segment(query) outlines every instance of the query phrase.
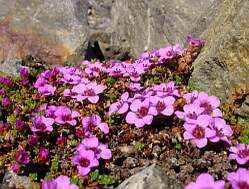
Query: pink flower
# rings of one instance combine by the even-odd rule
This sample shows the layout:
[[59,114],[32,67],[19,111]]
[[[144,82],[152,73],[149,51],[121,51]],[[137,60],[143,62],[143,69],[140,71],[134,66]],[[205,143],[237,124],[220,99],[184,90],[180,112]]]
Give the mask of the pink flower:
[[103,159],[108,160],[112,158],[112,154],[110,149],[108,149],[107,145],[100,143],[97,137],[92,137],[88,138],[85,138],[82,142],[82,143],[78,145],[77,149],[78,151],[85,150],[92,150],[95,154],[96,158],[98,159],[102,158]]
[[77,124],[77,120],[76,122],[75,118],[80,117],[80,113],[76,111],[72,111],[66,106],[59,106],[54,113],[55,117],[55,122],[59,123],[60,124],[68,124],[72,126],[74,126]]
[[30,161],[30,157],[29,157],[24,149],[21,149],[21,151],[20,149],[16,155],[16,161],[21,164],[28,164]]
[[104,133],[106,134],[109,133],[109,128],[107,123],[101,122],[101,117],[95,113],[90,116],[92,117],[85,117],[82,119],[82,123],[83,127],[87,130],[92,130],[96,128],[97,127]]
[[19,173],[20,172],[20,168],[19,165],[15,164],[14,164],[11,166],[11,170],[15,173]]
[[229,144],[231,144],[231,141],[227,138],[233,135],[233,131],[230,126],[226,124],[225,120],[224,120],[220,118],[213,118],[212,122],[211,120],[210,128],[216,132],[216,135],[212,138],[208,139],[212,142],[217,142],[221,140],[227,142]]
[[187,37],[187,43],[194,47],[200,48],[203,47],[205,42],[202,40],[198,38],[194,38],[193,36],[189,35]]
[[25,122],[22,120],[16,120],[16,128],[18,131],[22,131],[25,127]]
[[49,150],[47,148],[41,147],[39,151],[38,156],[39,161],[46,161],[48,157],[49,153]]
[[216,133],[215,131],[208,128],[208,125],[210,121],[210,117],[206,115],[201,115],[197,118],[196,123],[197,124],[193,124],[185,123],[184,125],[185,131],[183,135],[185,140],[191,140],[196,144],[198,148],[202,148],[206,146],[209,138],[215,137]]
[[8,98],[3,98],[1,103],[3,107],[8,107],[12,105],[12,103],[10,99]]
[[227,179],[231,184],[233,189],[249,189],[249,170],[248,170],[244,168],[240,168],[235,172],[229,173],[227,177]]
[[79,175],[84,176],[88,175],[88,174],[91,170],[93,167],[97,167],[99,165],[99,161],[97,160],[93,151],[92,150],[88,150],[80,149],[80,150],[77,155],[73,156],[72,159],[73,164],[77,165],[77,170],[78,168]]
[[140,83],[130,83],[129,85],[129,89],[133,92],[137,92],[141,90],[142,88],[143,90],[143,88]]
[[152,89],[156,91],[158,96],[160,97],[173,96],[179,97],[180,95],[178,89],[176,89],[176,88],[173,81],[168,82],[167,84],[163,83],[159,85],[155,85]]
[[172,45],[170,45],[164,48],[160,48],[158,51],[159,55],[159,58],[160,56],[159,61],[163,63],[167,61],[168,60],[175,58],[177,55],[177,54],[174,50]]
[[216,181],[214,179],[210,174],[206,173],[203,173],[197,177],[196,182],[193,182],[189,183],[186,187],[185,185],[185,189],[224,189],[225,185],[225,181],[224,180],[220,180]]
[[49,84],[45,84],[44,86],[38,88],[38,91],[40,95],[49,96],[53,96],[56,90],[56,87],[53,87],[53,86]]
[[130,108],[131,111],[126,115],[126,122],[130,124],[136,124],[134,125],[138,128],[145,126],[143,125],[149,125],[152,123],[153,119],[153,115],[156,115],[157,113],[156,109],[154,107],[150,107],[150,101],[149,99],[145,99],[144,101],[137,99],[131,103]]
[[101,63],[97,61],[97,62],[90,64],[88,64],[86,70],[85,68],[85,72],[91,76],[98,77],[100,73],[100,72],[104,71],[104,68]]
[[21,77],[26,78],[29,76],[29,71],[26,67],[22,67],[19,71],[19,73]]
[[121,100],[117,102],[110,105],[108,114],[109,114],[110,117],[114,112],[117,112],[119,114],[123,114],[127,112],[129,108],[129,104],[127,102],[129,97],[129,93],[127,92],[123,93],[121,96]]
[[55,179],[51,181],[43,181],[41,189],[79,189],[79,187],[78,186],[74,184],[70,184],[70,179],[66,176],[62,176],[62,175],[60,176]]
[[47,118],[43,116],[40,116],[36,118],[33,117],[32,119],[33,123],[33,126],[31,127],[31,131],[35,132],[39,132],[42,133],[47,131],[49,132],[53,131],[53,127],[52,126],[54,122],[54,119],[50,118]]
[[195,90],[190,93],[187,93],[183,95],[184,99],[188,102],[186,103],[193,103],[198,97],[198,93],[199,95],[198,91]]
[[157,112],[156,115],[163,114],[161,115],[170,116],[174,113],[173,103],[174,105],[175,99],[175,98],[171,96],[165,97],[166,98],[161,98],[157,96],[152,96],[151,98],[150,96],[150,101],[153,105],[155,108]]
[[244,144],[240,143],[235,146],[231,147],[230,148],[229,150],[232,154],[229,155],[228,159],[231,160],[236,160],[240,165],[244,165],[244,164],[248,163],[249,159],[249,145]]

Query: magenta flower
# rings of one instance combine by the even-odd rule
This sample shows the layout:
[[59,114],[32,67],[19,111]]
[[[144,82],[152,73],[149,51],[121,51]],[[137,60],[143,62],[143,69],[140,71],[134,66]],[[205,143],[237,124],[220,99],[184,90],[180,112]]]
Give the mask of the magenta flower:
[[123,75],[125,76],[127,76],[132,80],[130,81],[137,82],[141,79],[141,75],[145,73],[144,69],[140,67],[136,67],[136,68],[132,66],[131,66],[127,68],[126,71],[127,73]]
[[53,96],[56,90],[56,87],[53,87],[53,86],[49,84],[45,84],[43,87],[39,87],[38,90],[38,91],[40,95],[49,96]]
[[53,131],[53,127],[52,126],[54,122],[54,119],[50,118],[47,118],[43,116],[40,116],[36,118],[34,117],[32,118],[33,124],[31,128],[31,131],[36,132],[43,133],[47,131],[49,132]]
[[51,181],[43,181],[41,189],[79,189],[79,187],[77,185],[73,184],[70,183],[70,179],[66,176],[62,176],[62,175],[60,176],[55,179]]
[[11,86],[13,83],[13,81],[7,78],[3,77],[0,76],[0,84],[3,84],[7,86]]
[[227,179],[231,184],[233,189],[249,189],[249,170],[248,170],[244,168],[240,168],[235,172],[229,173],[227,177]]
[[167,84],[163,83],[159,85],[155,85],[152,89],[156,91],[158,96],[160,97],[173,96],[179,97],[180,95],[178,89],[176,89],[176,88],[173,81],[168,82]]
[[206,173],[203,173],[197,177],[196,182],[193,182],[189,183],[186,187],[185,185],[185,189],[224,189],[225,185],[225,181],[224,180],[220,180],[216,181],[214,179],[210,174]]
[[19,71],[19,73],[21,77],[26,78],[29,76],[29,71],[26,67],[22,67]]
[[109,114],[110,117],[114,112],[117,112],[119,114],[123,114],[127,112],[129,108],[129,104],[126,102],[128,102],[129,94],[130,93],[126,92],[121,95],[121,100],[117,102],[110,105],[108,114]]
[[63,82],[71,85],[75,85],[79,83],[80,83],[81,79],[81,77],[77,75],[75,75],[68,73],[69,74],[64,74],[62,79],[60,80]]
[[198,91],[195,90],[190,93],[187,93],[183,95],[184,99],[188,102],[186,103],[193,103],[198,97],[198,93],[199,95]]
[[203,113],[204,109],[204,108],[201,107],[197,104],[185,104],[183,108],[184,112],[178,111],[175,112],[176,116],[179,118],[184,120],[188,123],[190,123],[195,124],[198,117],[199,116]]
[[235,145],[237,146],[230,147],[229,151],[231,152],[231,153],[228,158],[230,160],[236,160],[238,164],[243,165],[247,163],[248,163],[249,159],[249,145],[244,144],[240,143],[240,144]]
[[25,126],[25,122],[22,120],[16,120],[16,128],[19,132],[20,131],[24,130]]
[[150,97],[150,102],[152,103],[155,108],[157,113],[156,114],[156,115],[160,115],[161,114],[167,116],[171,116],[174,112],[173,103],[174,105],[175,99],[175,98],[171,96],[165,97],[166,98],[161,98],[157,96],[154,96]]
[[85,72],[91,76],[98,77],[100,73],[100,72],[104,71],[104,68],[101,63],[97,61],[97,62],[90,64],[88,64],[86,70],[85,68]]
[[210,128],[216,132],[216,135],[212,138],[208,139],[212,142],[217,142],[221,140],[227,142],[229,144],[231,144],[231,141],[227,138],[233,135],[233,131],[230,126],[226,124],[225,120],[224,120],[220,118],[214,118],[211,123],[210,126]]
[[93,151],[97,159],[103,158],[102,159],[108,160],[112,158],[112,154],[110,149],[108,149],[107,145],[100,143],[97,137],[91,137],[89,138],[85,138],[82,142],[82,143],[78,145],[77,150],[78,151],[80,152],[82,150],[89,150]]
[[16,161],[21,164],[28,164],[30,161],[30,157],[29,157],[24,149],[21,149],[21,151],[20,149],[16,155]]
[[175,58],[177,55],[173,48],[173,46],[169,45],[171,46],[164,47],[166,48],[161,48],[158,50],[159,56],[159,58],[160,56],[159,61],[163,63],[167,61],[168,60]]
[[150,106],[150,101],[149,99],[145,99],[144,101],[138,99],[134,100],[130,106],[130,110],[131,110],[126,116],[126,122],[130,124],[136,124],[134,125],[138,128],[145,126],[143,125],[149,125],[152,123],[153,119],[153,115],[156,115],[157,113],[156,109],[155,108]]
[[29,80],[27,79],[25,79],[21,81],[21,85],[23,86],[27,86],[29,84]]
[[115,64],[113,67],[112,67],[108,69],[107,70],[108,75],[113,77],[117,77],[122,76],[125,72],[125,70],[122,64],[120,63]]
[[12,105],[12,103],[10,99],[8,98],[3,98],[1,103],[3,107],[8,107]]
[[48,157],[49,153],[49,150],[47,148],[41,147],[39,151],[38,156],[39,161],[46,161]]
[[47,80],[45,78],[41,77],[39,77],[34,84],[34,87],[38,89],[45,86],[47,84],[48,84]]
[[15,164],[14,164],[11,166],[11,170],[15,173],[19,173],[20,172],[20,168],[19,165]]
[[199,48],[203,47],[204,45],[204,41],[198,38],[194,38],[193,36],[189,35],[187,37],[187,43],[191,45],[192,46]]
[[92,150],[88,150],[80,149],[79,153],[76,155],[72,157],[72,163],[76,165],[77,165],[77,167],[79,175],[84,176],[85,176],[90,172],[93,167],[97,167],[99,165],[99,161],[97,160],[93,151]]
[[6,96],[5,95],[6,93],[4,89],[0,89],[0,97]]
[[141,90],[142,88],[143,90],[143,88],[140,83],[130,83],[129,85],[129,89],[133,92],[137,92]]
[[222,117],[222,113],[218,108],[220,104],[220,100],[215,96],[208,96],[208,94],[204,92],[200,92],[198,95],[198,97],[194,102],[194,104],[198,104],[200,107],[204,108],[203,114],[205,114],[209,115],[213,117]]
[[94,104],[98,102],[99,98],[98,94],[103,93],[103,92],[105,88],[102,84],[98,85],[97,83],[93,82],[90,83],[86,85],[79,85],[76,87],[72,89],[72,92],[76,93],[79,95],[75,98],[77,98],[77,101],[81,102],[83,100],[88,99],[91,103],[95,103]]
[[106,134],[109,133],[109,127],[107,123],[101,122],[101,117],[98,115],[94,113],[95,114],[93,114],[89,117],[84,117],[82,120],[82,124],[84,129],[88,130],[92,130],[91,131],[96,128],[99,128],[102,132]]
[[55,118],[55,122],[59,123],[60,124],[68,124],[72,126],[74,126],[78,123],[77,122],[75,118],[80,117],[80,113],[76,111],[72,111],[66,106],[59,106],[59,107],[56,108],[58,109],[54,112]]
[[184,125],[185,131],[183,135],[185,140],[191,140],[195,143],[198,148],[202,148],[206,146],[208,141],[208,139],[213,138],[216,134],[216,132],[208,127],[210,121],[210,117],[206,115],[201,115],[197,118],[196,123],[197,124],[193,124],[185,123]]
[[28,138],[28,144],[32,145],[37,143],[39,138],[38,136],[34,135],[30,135]]

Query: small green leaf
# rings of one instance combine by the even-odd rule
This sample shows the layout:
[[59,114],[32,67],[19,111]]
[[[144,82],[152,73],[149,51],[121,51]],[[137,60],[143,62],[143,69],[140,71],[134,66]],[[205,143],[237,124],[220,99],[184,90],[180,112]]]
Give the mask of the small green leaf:
[[29,177],[32,181],[36,181],[37,179],[37,173],[31,173],[30,172]]
[[177,150],[181,150],[182,148],[182,147],[181,143],[176,143],[175,147]]
[[91,181],[96,181],[99,177],[99,170],[96,170],[90,173]]
[[142,150],[145,146],[145,144],[139,142],[135,142],[134,147],[138,150]]
[[78,145],[78,141],[75,139],[74,138],[71,142],[71,146],[74,147],[76,147]]
[[111,177],[107,175],[100,175],[99,177],[101,185],[102,184],[107,185],[111,185],[116,183],[115,179],[114,179]]

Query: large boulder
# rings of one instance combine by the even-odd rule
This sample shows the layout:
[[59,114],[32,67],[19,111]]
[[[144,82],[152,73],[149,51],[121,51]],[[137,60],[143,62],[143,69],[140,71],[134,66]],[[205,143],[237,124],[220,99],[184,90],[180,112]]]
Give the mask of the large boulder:
[[[137,57],[143,50],[147,49],[151,50],[166,45],[167,43],[184,42],[186,36],[196,24],[196,20],[200,17],[201,13],[208,9],[214,3],[213,0],[188,0],[184,1],[180,0],[155,0],[151,1],[147,0],[49,0],[0,0],[0,64],[0,70],[10,73],[14,73],[18,66],[12,66],[13,60],[21,60],[30,55],[40,60],[49,64],[62,64],[66,62],[76,64],[81,60],[89,53],[88,58],[95,57],[99,58],[126,59],[129,57]],[[14,67],[10,70],[8,67]]]
[[[205,46],[203,50],[195,61],[194,64],[194,69],[191,80],[197,84],[202,89],[213,95],[216,95],[221,98],[223,102],[231,102],[232,93],[239,87],[246,87],[248,93],[249,85],[248,79],[249,75],[249,4],[249,0],[226,0],[219,4],[213,11],[211,15],[207,12],[208,18],[212,17],[214,19],[204,21],[208,26],[204,33],[201,36],[206,42]],[[237,112],[240,116],[249,119],[249,99],[248,95]],[[203,20],[199,20],[199,25],[203,25]]]
[[173,178],[170,178],[164,174],[156,164],[154,164],[146,168],[140,172],[132,176],[126,180],[117,187],[117,189],[181,189],[182,187],[180,183],[179,185],[179,181]]

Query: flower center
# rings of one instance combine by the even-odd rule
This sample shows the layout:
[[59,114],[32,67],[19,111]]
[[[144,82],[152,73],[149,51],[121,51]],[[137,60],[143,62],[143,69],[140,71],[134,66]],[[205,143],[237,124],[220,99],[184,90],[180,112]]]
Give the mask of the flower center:
[[191,120],[192,119],[196,120],[198,116],[197,115],[195,112],[189,112],[188,116]]
[[36,123],[36,128],[42,130],[44,130],[46,127],[44,123],[38,123],[37,125]]
[[156,103],[156,108],[158,112],[162,112],[166,107],[165,103],[162,101],[158,101],[157,105]]
[[87,89],[84,91],[84,95],[87,96],[96,96],[95,91],[92,89]]
[[205,109],[204,112],[205,113],[209,115],[212,114],[213,110],[212,106],[208,103],[207,102],[203,103],[199,106],[202,107]]
[[148,113],[148,108],[146,107],[141,107],[137,112],[137,114],[138,118],[142,118],[146,116]]
[[100,72],[100,69],[98,67],[94,67],[90,69],[94,72]]
[[245,149],[243,150],[239,150],[238,155],[239,157],[243,159],[244,158],[248,157],[249,155],[249,149]]
[[249,184],[246,182],[240,182],[238,183],[239,189],[249,189]]
[[131,74],[132,77],[137,78],[139,77],[139,73],[137,71],[133,71]]
[[70,121],[72,119],[70,114],[65,114],[67,115],[62,115],[62,120],[65,121]]
[[89,160],[85,158],[81,158],[79,163],[81,163],[79,164],[83,167],[88,167],[90,165],[90,161]]
[[200,139],[204,138],[205,134],[205,129],[201,127],[197,126],[193,131],[193,133],[192,133],[194,137],[198,138],[196,139]]

